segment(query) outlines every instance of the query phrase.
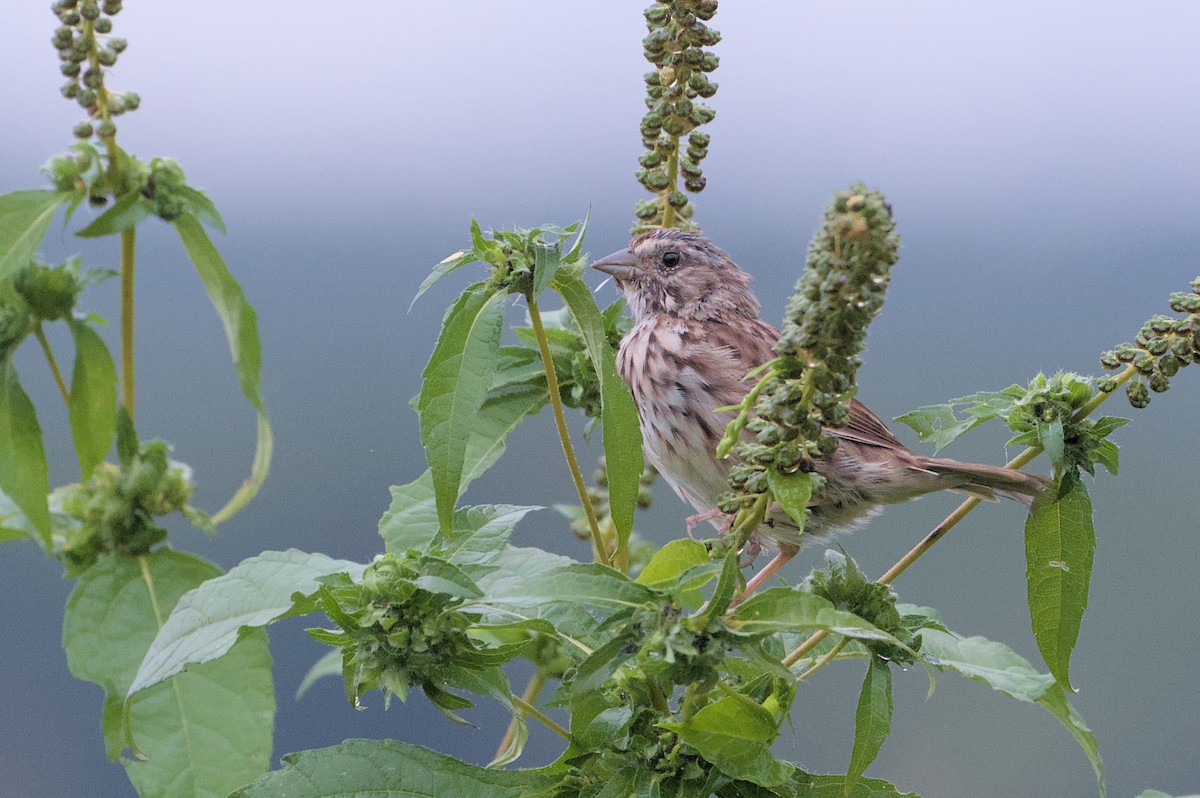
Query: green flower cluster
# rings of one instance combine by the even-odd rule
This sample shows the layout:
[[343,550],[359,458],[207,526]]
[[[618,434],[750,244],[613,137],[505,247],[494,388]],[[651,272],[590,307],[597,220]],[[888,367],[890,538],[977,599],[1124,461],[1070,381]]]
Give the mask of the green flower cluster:
[[[717,0],[674,0],[666,3],[657,3],[644,11],[649,33],[643,41],[645,57],[657,68],[645,74],[647,112],[642,119],[640,129],[646,152],[638,159],[642,168],[637,173],[638,182],[658,197],[637,204],[634,233],[661,226],[689,227],[693,209],[685,194],[677,188],[682,175],[685,190],[696,193],[704,189],[706,181],[699,164],[707,155],[710,137],[695,129],[715,118],[715,111],[699,100],[713,97],[718,87],[706,77],[720,65],[717,56],[702,48],[714,46],[721,38],[719,33],[705,24],[717,11]],[[679,152],[683,136],[688,136],[685,152]]]
[[135,453],[123,457],[120,467],[107,462],[99,464],[88,482],[61,487],[52,494],[52,506],[56,505],[62,512],[56,518],[54,537],[55,554],[67,567],[68,576],[72,577],[87,569],[102,555],[112,553],[133,557],[148,553],[152,547],[167,538],[167,530],[155,522],[155,517],[181,512],[192,521],[203,527],[208,525],[204,515],[187,504],[195,489],[189,466],[169,459],[168,444],[155,439],[138,448]]
[[87,112],[89,119],[76,125],[73,132],[79,139],[90,139],[94,133],[103,139],[112,139],[117,128],[111,118],[140,107],[140,98],[133,92],[117,93],[107,90],[104,80],[105,70],[114,66],[127,44],[125,39],[114,37],[101,39],[112,32],[112,17],[122,10],[121,0],[56,0],[50,7],[61,23],[51,40],[59,56],[62,74],[69,80],[60,88],[64,97],[74,100]]
[[[1193,362],[1200,362],[1200,276],[1191,282],[1191,292],[1175,292],[1170,295],[1170,307],[1175,313],[1188,314],[1181,318],[1157,314],[1144,324],[1132,344],[1124,343],[1102,355],[1100,361],[1102,367],[1112,370],[1129,363],[1137,370],[1138,376],[1127,384],[1126,391],[1129,402],[1134,408],[1144,408],[1150,403],[1150,391],[1160,393],[1168,390],[1171,378],[1184,366]],[[1112,378],[1103,378],[1097,384],[1098,388],[1108,394],[1117,388],[1117,381]]]
[[867,579],[853,559],[841,553],[830,550],[827,554],[828,569],[813,571],[806,580],[804,588],[834,604],[837,609],[853,613],[896,638],[903,646],[880,641],[861,641],[875,655],[899,664],[913,663],[922,642],[916,631],[930,625],[930,620],[924,615],[902,616],[897,607],[897,599],[890,587]]
[[23,299],[34,321],[56,321],[69,317],[86,282],[80,276],[80,262],[77,257],[57,266],[49,266],[35,261],[19,271],[14,277],[14,287],[17,294]]
[[[412,552],[406,555],[387,554],[377,557],[356,583],[343,574],[328,579],[316,596],[322,608],[341,631],[313,629],[308,633],[319,641],[342,649],[345,686],[348,699],[357,707],[362,694],[380,688],[388,705],[393,695],[405,701],[412,686],[419,686],[437,707],[449,711],[470,707],[470,702],[446,691],[449,666],[464,662],[474,665],[494,665],[482,657],[482,649],[466,632],[481,616],[459,610],[466,597],[435,589],[455,582],[470,583],[449,563]],[[448,582],[423,573],[437,568],[454,575]]]
[[725,452],[737,442],[742,426],[756,433],[756,441],[737,444],[741,462],[729,472],[733,496],[727,495],[719,506],[728,513],[750,504],[767,489],[767,468],[773,468],[782,475],[811,470],[813,459],[832,454],[838,442],[822,428],[846,425],[867,327],[882,307],[892,265],[898,260],[899,241],[889,204],[882,194],[858,183],[837,194],[825,214],[823,226],[809,245],[807,265],[787,306],[781,337],[776,346],[777,357],[765,366],[766,373],[744,401],[738,417],[731,423],[719,452]]

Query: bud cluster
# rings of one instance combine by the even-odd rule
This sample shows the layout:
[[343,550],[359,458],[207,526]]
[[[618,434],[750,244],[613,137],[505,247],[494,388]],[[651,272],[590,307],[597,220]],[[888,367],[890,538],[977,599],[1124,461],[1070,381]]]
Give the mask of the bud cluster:
[[[1191,292],[1175,292],[1170,295],[1170,308],[1177,313],[1188,314],[1181,318],[1157,314],[1144,324],[1132,344],[1124,343],[1101,355],[1100,362],[1104,368],[1112,370],[1127,364],[1135,368],[1138,376],[1127,384],[1126,392],[1130,403],[1134,408],[1144,408],[1150,403],[1150,391],[1158,393],[1168,390],[1170,381],[1181,368],[1193,362],[1200,362],[1200,276],[1191,282]],[[1103,378],[1096,384],[1100,390],[1109,393],[1118,386],[1114,378]]]
[[912,663],[915,659],[913,652],[919,650],[921,640],[915,634],[916,630],[930,623],[926,616],[902,616],[897,607],[897,599],[890,587],[867,579],[853,559],[839,552],[827,551],[828,569],[813,571],[805,581],[805,588],[831,602],[837,609],[853,613],[896,638],[903,647],[883,641],[862,641],[874,654],[899,664]]
[[9,280],[0,285],[0,362],[4,361],[42,321],[55,321],[69,317],[80,293],[90,279],[80,276],[80,262],[77,257],[56,266],[51,266],[35,261],[22,268]]
[[94,134],[103,139],[111,139],[117,131],[112,118],[136,109],[141,100],[134,92],[118,93],[107,90],[104,80],[105,71],[114,66],[127,45],[126,39],[108,36],[112,30],[112,18],[123,9],[120,0],[56,0],[50,7],[61,23],[52,36],[52,43],[58,52],[62,73],[68,80],[60,89],[65,98],[74,100],[88,113],[88,119],[74,126],[74,134],[81,139],[90,139]]
[[[644,12],[649,32],[643,41],[645,57],[657,68],[645,74],[647,112],[641,120],[640,131],[646,152],[638,159],[642,168],[636,173],[639,182],[658,197],[637,204],[634,233],[661,226],[689,227],[693,209],[685,194],[678,187],[679,177],[688,192],[697,193],[704,189],[706,181],[699,164],[707,155],[710,136],[695,129],[713,120],[716,112],[699,100],[713,97],[718,86],[706,76],[719,66],[718,56],[702,48],[715,46],[721,34],[704,23],[716,14],[718,0],[674,0],[653,5]],[[686,147],[680,151],[686,135]]]
[[[737,449],[741,462],[730,470],[730,482],[734,493],[721,502],[721,509],[729,513],[749,504],[767,489],[766,468],[773,468],[783,475],[813,470],[812,460],[834,453],[838,440],[823,429],[846,426],[867,327],[882,307],[892,265],[898,260],[899,241],[890,205],[881,193],[857,184],[837,195],[826,211],[823,226],[810,243],[806,267],[787,306],[781,337],[775,348],[777,356],[767,367],[768,372],[747,401],[754,401],[754,417],[740,422],[756,434],[756,442],[742,442]],[[738,428],[725,433],[736,441]]]
[[394,694],[404,701],[412,685],[420,686],[436,704],[446,678],[445,668],[477,649],[466,631],[480,617],[457,609],[465,599],[417,587],[422,575],[422,559],[415,551],[405,555],[387,554],[378,556],[356,583],[345,578],[339,583],[323,585],[318,594],[323,610],[342,631],[309,630],[310,635],[324,643],[342,647],[347,698],[356,706],[361,695],[373,689],[383,690],[387,704]]
[[153,519],[174,512],[193,513],[187,502],[195,489],[189,466],[169,459],[167,443],[160,441],[151,441],[144,445],[121,467],[105,462],[98,465],[88,482],[66,486],[55,491],[54,500],[60,505],[62,514],[76,523],[56,524],[54,539],[56,556],[68,567],[68,577],[77,574],[89,567],[103,554],[115,553],[127,556],[140,556],[165,539],[168,532]]

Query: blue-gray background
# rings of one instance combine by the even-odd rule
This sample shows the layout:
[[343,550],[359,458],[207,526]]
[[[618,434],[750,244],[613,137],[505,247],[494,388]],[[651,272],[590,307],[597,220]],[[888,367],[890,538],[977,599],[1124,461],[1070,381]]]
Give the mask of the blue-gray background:
[[[259,311],[264,350],[264,391],[279,440],[274,469],[262,494],[212,541],[179,527],[173,542],[228,567],[261,550],[293,547],[365,560],[381,548],[374,531],[390,485],[410,481],[424,468],[415,417],[408,408],[444,306],[469,277],[449,280],[406,314],[415,286],[433,264],[463,244],[471,214],[487,227],[570,221],[593,209],[588,248],[596,257],[623,245],[639,188],[632,176],[640,150],[642,2],[340,3],[214,1],[129,3],[114,31],[132,42],[111,84],[140,92],[143,109],[120,120],[120,142],[139,156],[173,155],[220,206],[230,230],[218,243]],[[883,417],[1061,368],[1095,372],[1098,353],[1131,336],[1200,270],[1200,116],[1196,113],[1200,12],[1193,3],[776,3],[725,3],[714,25],[723,32],[707,190],[696,202],[703,228],[756,277],[766,319],[777,320],[829,194],[861,177],[893,200],[905,245],[885,310],[871,331],[860,396]],[[1199,385],[1190,368],[1119,436],[1124,476],[1095,480],[1099,540],[1092,596],[1074,664],[1078,706],[1101,740],[1113,796],[1200,789],[1195,568],[1200,561],[1196,509]],[[0,552],[0,793],[7,797],[130,795],[120,767],[103,759],[99,688],[70,678],[57,637],[69,582],[28,543],[11,543]],[[165,437],[197,472],[202,506],[217,508],[247,474],[254,418],[239,393],[219,325],[169,228],[150,222],[139,236],[138,407],[142,434]],[[1085,757],[1048,714],[947,674],[927,702],[922,672],[898,677],[895,731],[870,772],[930,798],[958,796],[1089,796],[1096,792]],[[939,606],[951,628],[1004,641],[1038,662],[1025,611],[1020,507],[985,505],[897,584],[903,600]],[[396,737],[486,762],[504,723],[492,706],[475,712],[480,731],[451,727],[418,697],[385,713],[378,698],[355,713],[330,679],[297,704],[291,693],[321,649],[292,621],[272,630],[278,689],[277,754],[358,737]],[[0,30],[0,191],[43,185],[35,167],[69,145],[78,110],[60,98],[48,3],[7,1]],[[845,665],[801,687],[784,752],[813,770],[839,772],[848,758],[860,667]],[[549,504],[571,496],[546,413],[517,431],[502,465],[472,488],[471,500]],[[950,495],[895,508],[844,545],[872,575],[882,572],[955,504]],[[17,361],[40,410],[57,483],[74,478],[65,415],[32,345]],[[680,534],[687,509],[664,488],[638,526],[659,541]],[[550,511],[519,529],[519,541],[587,556]],[[115,266],[113,240],[85,245],[53,230],[47,254],[85,253],[92,266]],[[1002,461],[1003,431],[983,429],[948,452],[963,459]],[[525,763],[540,764],[557,754],[557,739],[536,729]],[[116,319],[117,286],[89,290],[84,305]],[[810,552],[789,572],[797,577],[820,559]]]

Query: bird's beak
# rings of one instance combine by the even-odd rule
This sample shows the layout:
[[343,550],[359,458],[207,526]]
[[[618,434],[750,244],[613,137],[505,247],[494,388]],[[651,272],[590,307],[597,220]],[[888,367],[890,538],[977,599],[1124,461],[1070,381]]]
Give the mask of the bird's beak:
[[635,253],[627,248],[611,254],[596,261],[591,264],[593,268],[612,276],[619,281],[629,280],[636,276],[637,270]]

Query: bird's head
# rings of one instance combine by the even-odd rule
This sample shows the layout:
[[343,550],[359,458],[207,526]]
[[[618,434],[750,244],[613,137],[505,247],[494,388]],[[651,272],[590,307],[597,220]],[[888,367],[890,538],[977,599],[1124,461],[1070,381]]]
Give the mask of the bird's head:
[[732,261],[729,256],[700,233],[664,228],[642,234],[632,239],[630,246],[594,262],[591,266],[614,277],[618,286],[624,293],[636,322],[656,313],[700,321],[725,319],[734,316],[757,318],[758,302],[749,287],[751,278]]

